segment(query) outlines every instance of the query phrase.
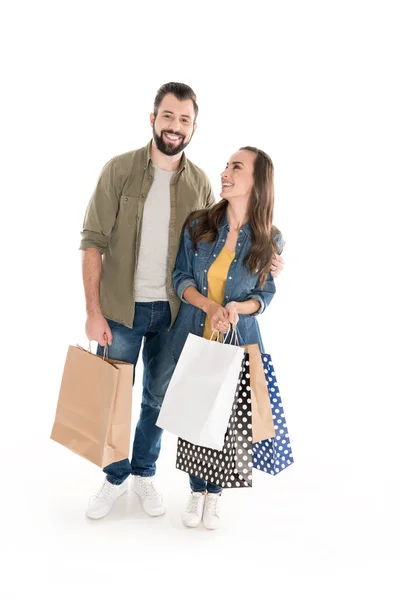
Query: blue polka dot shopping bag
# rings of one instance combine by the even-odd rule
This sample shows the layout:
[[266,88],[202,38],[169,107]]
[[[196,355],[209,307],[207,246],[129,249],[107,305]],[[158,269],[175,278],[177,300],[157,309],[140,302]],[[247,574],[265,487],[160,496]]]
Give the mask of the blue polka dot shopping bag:
[[292,464],[294,462],[291,445],[281,398],[270,354],[262,354],[262,361],[270,398],[272,410],[275,433],[275,437],[259,442],[253,444],[253,457],[252,455],[253,468],[263,471],[272,475],[276,475]]

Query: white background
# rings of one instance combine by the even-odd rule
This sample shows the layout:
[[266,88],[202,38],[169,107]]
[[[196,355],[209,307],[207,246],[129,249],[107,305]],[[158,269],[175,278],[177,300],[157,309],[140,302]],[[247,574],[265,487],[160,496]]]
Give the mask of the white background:
[[[394,2],[255,2],[126,2],[13,2],[1,10],[2,102],[1,117],[2,215],[1,374],[2,537],[3,598],[107,598],[122,594],[132,597],[223,597],[329,598],[400,597],[394,570],[399,561],[398,343],[399,335],[398,251],[399,155],[398,26]],[[80,272],[79,234],[86,206],[102,166],[111,156],[146,145],[150,137],[149,115],[158,86],[172,80],[185,82],[195,89],[200,107],[199,126],[186,154],[210,176],[216,195],[219,191],[219,175],[230,154],[243,145],[257,145],[269,153],[275,164],[276,203],[275,222],[284,234],[286,268],[277,282],[277,295],[260,321],[267,350],[272,354],[291,435],[295,464],[276,478],[256,472],[253,489],[224,493],[223,526],[218,532],[184,530],[179,518],[188,490],[186,476],[174,468],[175,438],[165,435],[158,477],[167,502],[168,514],[158,519],[147,518],[132,495],[123,497],[108,518],[92,524],[83,515],[89,497],[102,481],[101,470],[49,440],[67,344],[85,344],[83,293]],[[140,404],[140,384],[134,389],[134,416]]]

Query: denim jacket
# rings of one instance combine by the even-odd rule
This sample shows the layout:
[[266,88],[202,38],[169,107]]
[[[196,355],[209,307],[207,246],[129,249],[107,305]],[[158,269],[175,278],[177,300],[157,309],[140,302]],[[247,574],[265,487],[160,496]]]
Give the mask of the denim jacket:
[[[177,319],[170,333],[170,351],[174,358],[178,359],[189,333],[203,337],[206,313],[200,309],[188,303],[183,298],[184,290],[193,285],[203,296],[208,296],[208,271],[225,245],[229,229],[226,212],[219,225],[217,239],[211,243],[202,241],[197,244],[197,251],[193,246],[188,227],[184,229],[173,274],[173,282],[176,293],[182,301]],[[228,271],[224,294],[223,306],[232,301],[242,302],[251,299],[260,301],[260,309],[252,315],[239,315],[239,320],[237,328],[242,339],[245,344],[258,343],[261,352],[264,352],[259,326],[255,317],[263,312],[271,301],[276,290],[273,278],[269,272],[265,285],[261,286],[257,273],[251,274],[243,262],[252,244],[252,234],[250,224],[246,223],[239,231],[234,258]],[[283,249],[283,241],[280,231],[275,238],[279,246],[279,254]]]

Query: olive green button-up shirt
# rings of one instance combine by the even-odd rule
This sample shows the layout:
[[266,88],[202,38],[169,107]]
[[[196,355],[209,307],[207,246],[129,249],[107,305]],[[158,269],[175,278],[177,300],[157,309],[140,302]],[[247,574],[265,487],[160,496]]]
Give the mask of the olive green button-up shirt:
[[[102,255],[102,273],[100,285],[100,302],[103,315],[132,329],[135,303],[134,292],[134,283],[140,245],[144,205],[153,181],[154,169],[151,159],[151,141],[146,147],[114,157],[104,167],[86,211],[81,238],[80,249],[97,248]],[[211,185],[205,173],[191,162],[183,154],[179,169],[171,179],[170,190],[170,210],[167,290],[171,313],[171,327],[179,311],[180,301],[174,292],[172,277],[182,229],[185,221],[190,212],[197,209],[210,207],[214,202]]]

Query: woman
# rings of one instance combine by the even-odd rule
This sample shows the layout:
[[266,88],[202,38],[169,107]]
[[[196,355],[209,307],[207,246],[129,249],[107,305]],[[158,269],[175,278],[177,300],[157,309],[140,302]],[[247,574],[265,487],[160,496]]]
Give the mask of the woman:
[[[281,234],[272,224],[274,203],[273,164],[268,155],[253,147],[243,147],[232,156],[221,176],[221,196],[223,200],[210,209],[193,212],[187,219],[173,275],[174,287],[182,302],[181,308],[171,334],[171,353],[177,361],[189,332],[210,339],[214,331],[225,333],[235,324],[245,344],[259,343],[260,351],[264,351],[256,316],[264,311],[275,293],[275,284],[270,272],[273,256],[282,252],[283,246]],[[213,530],[219,526],[219,505],[222,488],[190,475],[191,494],[183,518],[184,525],[195,527],[203,520],[204,526]]]

